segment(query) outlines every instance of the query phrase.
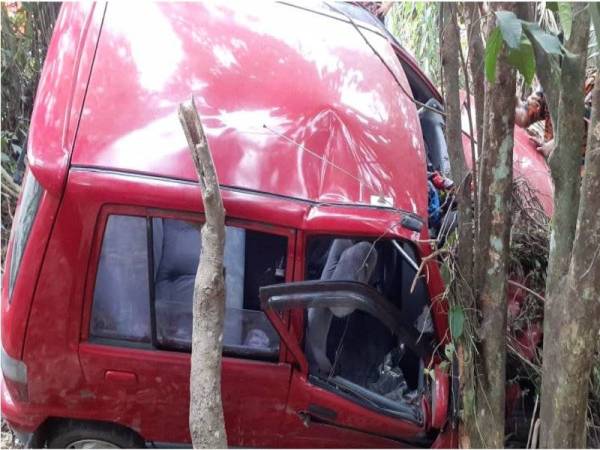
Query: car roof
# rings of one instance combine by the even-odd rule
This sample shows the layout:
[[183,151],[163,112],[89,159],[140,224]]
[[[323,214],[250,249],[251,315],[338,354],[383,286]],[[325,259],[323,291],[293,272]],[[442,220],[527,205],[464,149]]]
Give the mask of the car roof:
[[[72,165],[107,168],[189,180],[197,178],[177,115],[177,105],[194,94],[221,184],[324,203],[368,204],[376,197],[392,203],[393,207],[426,216],[425,154],[416,107],[406,94],[411,88],[388,40],[365,26],[359,31],[342,16],[318,12],[285,4],[145,3],[114,2],[107,6],[71,161]],[[364,39],[372,45],[404,86],[400,87]]]

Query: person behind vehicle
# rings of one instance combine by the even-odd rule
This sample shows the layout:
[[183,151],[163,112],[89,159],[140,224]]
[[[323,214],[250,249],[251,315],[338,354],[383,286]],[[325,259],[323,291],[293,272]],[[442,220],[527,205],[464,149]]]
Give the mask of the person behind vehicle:
[[358,4],[368,10],[374,15],[383,23],[387,14],[393,5],[393,2],[389,1],[384,2],[358,2]]
[[388,1],[383,2],[352,2],[352,3],[365,9],[371,13],[374,16],[383,24],[386,29],[390,30],[389,16],[388,14],[392,7],[394,2]]
[[[540,88],[532,94],[523,102],[518,102],[515,111],[515,122],[521,127],[526,128],[539,121],[544,120],[544,130],[543,141],[532,136],[532,140],[536,145],[536,149],[547,158],[549,157],[555,147],[554,135],[550,112],[546,98],[542,89]],[[587,128],[591,111],[592,91],[595,83],[596,75],[595,71],[587,77],[584,85],[585,103],[585,110],[584,119],[586,126],[586,136],[587,134]],[[585,143],[582,152],[585,155]]]

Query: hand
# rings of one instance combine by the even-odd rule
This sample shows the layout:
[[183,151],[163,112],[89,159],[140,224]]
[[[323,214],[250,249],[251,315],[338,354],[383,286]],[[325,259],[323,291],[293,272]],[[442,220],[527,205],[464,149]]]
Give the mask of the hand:
[[544,144],[543,139],[532,133],[529,136],[529,142],[533,144],[533,145],[537,147],[541,147]]
[[553,139],[549,141],[536,148],[537,151],[543,154],[543,155],[546,159],[549,158],[553,151],[555,147],[555,143]]

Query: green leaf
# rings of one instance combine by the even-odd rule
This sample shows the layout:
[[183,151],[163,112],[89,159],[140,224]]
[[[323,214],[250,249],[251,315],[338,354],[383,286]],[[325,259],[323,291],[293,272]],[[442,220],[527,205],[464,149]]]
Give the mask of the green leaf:
[[433,369],[426,368],[422,370],[425,376],[429,376],[434,383],[435,381],[435,373]]
[[446,345],[444,350],[445,356],[448,361],[450,361],[454,358],[453,357],[455,351],[455,347],[453,343],[452,342]]
[[503,38],[509,48],[514,49],[518,48],[520,44],[522,32],[522,26],[521,21],[512,11],[496,11],[495,13],[500,30]]
[[463,332],[464,324],[464,313],[463,309],[459,306],[452,306],[449,311],[449,322],[451,334],[453,339],[457,339],[461,337]]
[[555,13],[559,12],[558,11],[558,2],[546,2],[546,8]]
[[449,373],[450,365],[449,361],[442,361],[438,366],[440,370],[444,373]]
[[502,46],[502,36],[499,27],[496,27],[491,33],[486,44],[484,59],[485,59],[485,68],[486,78],[491,84],[495,81],[497,58]]
[[564,33],[565,40],[568,40],[571,34],[572,24],[572,8],[571,4],[564,2],[558,2],[558,11],[557,13],[559,17],[561,27]]
[[440,269],[441,276],[446,286],[447,285],[451,282],[452,276],[452,275],[449,268],[447,263],[443,263]]
[[525,32],[531,41],[533,41],[539,45],[546,53],[551,54],[559,55],[563,53],[562,45],[556,36],[545,31],[536,24],[529,22],[522,22],[524,27]]
[[532,44],[525,38],[521,40],[519,48],[510,50],[508,57],[508,62],[522,74],[527,84],[530,85],[535,75],[535,71],[536,65]]

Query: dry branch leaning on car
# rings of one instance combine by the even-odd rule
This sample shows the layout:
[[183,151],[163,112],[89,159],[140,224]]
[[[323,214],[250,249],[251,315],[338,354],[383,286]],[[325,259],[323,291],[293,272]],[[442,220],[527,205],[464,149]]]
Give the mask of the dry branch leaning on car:
[[193,301],[193,323],[190,386],[190,431],[194,448],[227,448],[227,441],[221,396],[221,359],[223,344],[223,332],[225,316],[225,287],[224,264],[225,226],[225,213],[215,166],[200,119],[193,99],[179,105],[179,116],[196,168],[200,185],[206,221],[202,228],[202,249],[194,286]]

